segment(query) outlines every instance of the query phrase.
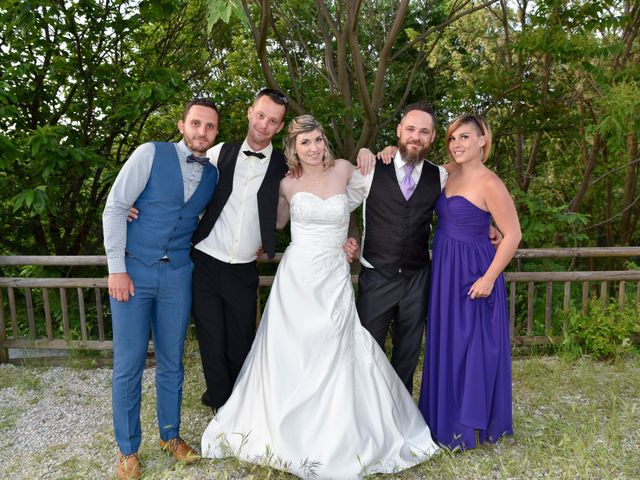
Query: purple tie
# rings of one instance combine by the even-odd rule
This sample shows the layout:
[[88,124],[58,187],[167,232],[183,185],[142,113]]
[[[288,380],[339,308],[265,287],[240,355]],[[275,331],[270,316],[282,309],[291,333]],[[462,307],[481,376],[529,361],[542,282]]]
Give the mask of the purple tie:
[[414,181],[411,176],[415,166],[408,164],[404,165],[405,174],[404,178],[400,184],[401,190],[406,200],[409,200],[415,189],[416,185]]

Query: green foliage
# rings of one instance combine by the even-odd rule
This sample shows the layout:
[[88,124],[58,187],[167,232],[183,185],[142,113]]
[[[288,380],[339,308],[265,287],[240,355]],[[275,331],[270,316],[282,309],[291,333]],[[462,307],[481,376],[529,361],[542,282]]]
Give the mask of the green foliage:
[[203,2],[184,2],[179,0],[107,2],[76,0],[62,4],[49,0],[33,4],[8,0],[0,0],[0,13],[4,20],[0,26],[0,62],[3,66],[0,82],[0,235],[3,239],[2,253],[72,254],[101,252],[101,211],[111,184],[122,164],[137,145],[147,140],[170,140],[176,137],[176,122],[185,102],[205,89],[218,53],[227,47],[224,27],[207,36]]
[[608,85],[602,96],[596,100],[596,104],[604,113],[603,118],[597,127],[599,132],[604,135],[609,139],[609,145],[619,151],[624,152],[625,147],[626,135],[631,132],[636,132],[640,131],[640,86],[637,81],[624,80],[613,84]]
[[634,348],[632,339],[638,340],[640,333],[640,305],[625,306],[621,309],[617,303],[611,303],[605,306],[600,299],[592,298],[588,304],[587,315],[583,316],[580,310],[574,308],[567,313],[568,331],[561,348],[566,351],[590,355],[596,359],[617,358],[624,354],[631,352]]
[[[270,79],[255,49],[262,4],[237,0],[121,0],[113,3],[87,0],[24,2],[0,0],[0,65],[0,235],[4,254],[101,254],[100,215],[111,184],[133,149],[144,141],[179,139],[175,125],[184,103],[194,95],[210,95],[221,107],[220,141],[240,141],[246,133],[246,111],[256,91],[275,81],[305,113],[312,113],[323,123],[338,157],[353,158],[359,139],[374,149],[395,143],[398,107],[423,98],[435,106],[440,126],[430,156],[438,164],[444,160],[442,129],[452,117],[470,110],[486,115],[492,127],[495,145],[488,164],[504,181],[514,197],[524,232],[522,247],[640,244],[638,133],[640,129],[640,63],[637,4],[619,0],[581,1],[496,2],[469,15],[460,15],[470,3],[449,1],[411,2],[397,40],[387,51],[382,48],[398,13],[398,3],[379,0],[359,3],[353,37],[346,22],[349,2],[270,1],[265,42]],[[375,85],[380,87],[380,106],[373,113],[364,106]],[[319,11],[324,3],[332,24]],[[384,82],[375,84],[380,70]],[[337,45],[347,42],[339,55]]]
[[588,216],[580,213],[566,213],[567,204],[554,205],[552,201],[547,201],[544,197],[526,192],[514,187],[511,192],[515,202],[520,208],[520,221],[523,239],[528,248],[538,248],[554,246],[552,242],[555,235],[561,235],[568,246],[587,246],[590,237],[584,232],[584,226],[588,224]]
[[625,262],[625,266],[624,266],[626,270],[640,270],[640,264],[637,263],[631,260],[629,260]]
[[242,7],[242,2],[239,0],[208,0],[208,29],[211,31],[216,23],[221,21],[228,23],[233,15],[246,23],[246,17],[244,14]]

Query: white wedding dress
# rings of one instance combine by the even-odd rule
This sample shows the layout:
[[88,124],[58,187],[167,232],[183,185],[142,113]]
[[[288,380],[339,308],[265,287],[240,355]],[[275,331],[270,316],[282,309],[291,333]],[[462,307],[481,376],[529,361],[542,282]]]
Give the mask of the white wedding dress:
[[416,405],[374,339],[361,325],[356,310],[349,268],[343,250],[349,219],[348,196],[340,194],[324,199],[307,192],[297,192],[291,200],[291,243],[283,255],[254,343],[239,375],[230,399],[217,413],[203,434],[202,453],[204,457],[220,458],[234,456],[252,463],[266,465],[306,478],[341,480],[359,478],[369,474],[395,472],[424,461],[438,450],[431,438],[430,431]]

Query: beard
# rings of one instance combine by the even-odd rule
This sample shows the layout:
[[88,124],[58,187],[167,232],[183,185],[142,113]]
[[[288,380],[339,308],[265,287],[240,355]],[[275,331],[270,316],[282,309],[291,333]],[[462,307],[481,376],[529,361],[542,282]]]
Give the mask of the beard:
[[203,150],[199,142],[202,141],[207,142],[207,139],[203,138],[195,138],[197,139],[186,137],[188,136],[183,135],[183,139],[186,145],[193,153],[197,153],[200,157],[201,156],[207,153],[205,152],[212,147],[215,143],[215,139],[211,142],[207,143],[205,148]]
[[[430,145],[426,145],[422,142],[418,141],[406,142],[400,141],[398,147],[401,155],[404,161],[408,164],[413,165],[417,164],[425,158],[430,148]],[[413,145],[417,145],[420,147],[418,150],[410,149],[408,147],[409,144]]]

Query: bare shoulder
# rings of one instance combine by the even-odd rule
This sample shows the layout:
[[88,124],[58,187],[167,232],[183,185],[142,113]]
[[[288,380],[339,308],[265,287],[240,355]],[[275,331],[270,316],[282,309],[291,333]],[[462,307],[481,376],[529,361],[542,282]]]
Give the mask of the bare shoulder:
[[497,174],[496,174],[491,170],[487,168],[486,172],[480,180],[480,184],[483,188],[488,189],[506,189],[504,184]]
[[496,201],[500,201],[508,199],[512,199],[505,185],[498,175],[487,168],[487,172],[479,179],[478,185],[480,188],[484,197],[489,201],[493,200]]
[[351,171],[357,167],[347,160],[343,159],[336,159],[335,162],[335,166],[337,169],[341,169],[347,171]]
[[338,173],[342,176],[348,179],[356,168],[352,163],[344,159],[336,159],[334,167]]
[[283,177],[281,181],[280,182],[280,195],[284,196],[287,198],[291,197],[289,195],[294,187],[294,184],[296,180],[292,176],[288,175],[284,177]]

